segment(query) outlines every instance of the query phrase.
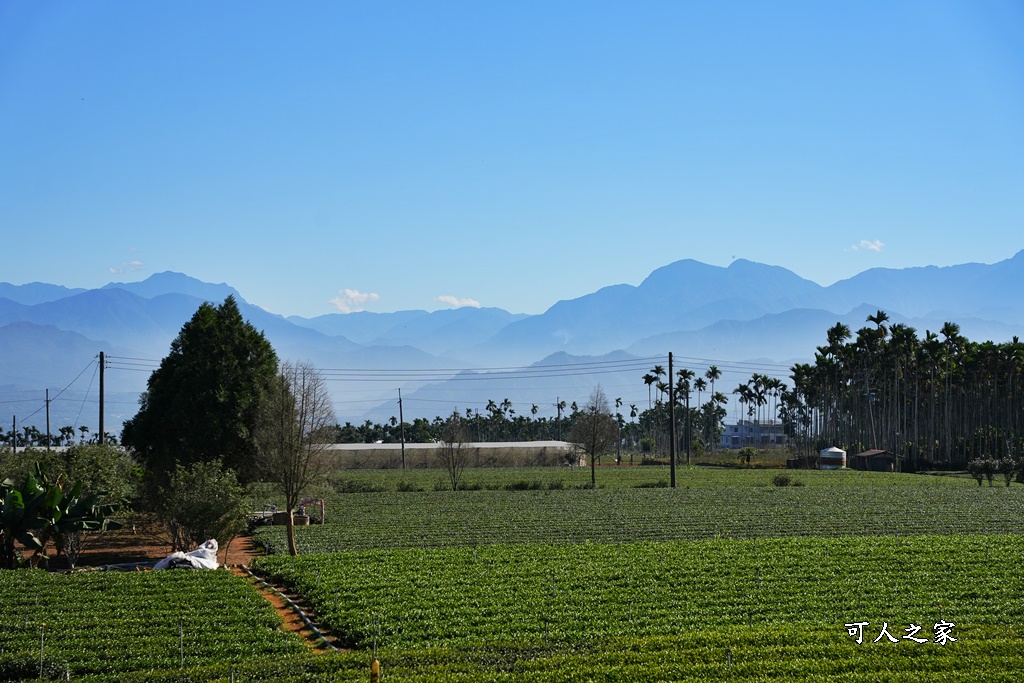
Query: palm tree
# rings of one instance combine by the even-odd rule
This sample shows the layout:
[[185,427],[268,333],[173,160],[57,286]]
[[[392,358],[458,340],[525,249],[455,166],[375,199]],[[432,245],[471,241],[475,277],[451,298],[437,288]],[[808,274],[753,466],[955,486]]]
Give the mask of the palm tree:
[[642,378],[645,384],[647,385],[649,393],[649,411],[651,408],[651,388],[654,383],[657,382],[658,378],[657,376],[651,373],[646,373]]
[[636,443],[635,419],[638,414],[638,407],[634,404],[630,404],[630,412],[631,424],[630,426],[631,442],[633,449],[631,449],[631,465],[632,463],[632,450],[635,449]]
[[[721,378],[721,371],[716,365],[712,364],[705,373],[705,377],[710,383],[710,390],[713,398],[716,394],[715,389],[715,381]],[[714,444],[712,444],[712,450],[714,450]],[[714,428],[718,428],[716,424]]]
[[619,410],[623,403],[622,398],[618,397],[615,399],[617,434],[617,443],[616,464],[621,465],[621,450],[623,418]]

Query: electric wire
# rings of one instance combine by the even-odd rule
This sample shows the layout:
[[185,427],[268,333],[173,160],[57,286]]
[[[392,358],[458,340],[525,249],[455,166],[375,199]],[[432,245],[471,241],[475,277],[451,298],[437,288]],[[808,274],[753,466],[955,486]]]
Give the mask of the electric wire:
[[[73,427],[77,430],[80,418],[86,402],[86,398],[84,398],[79,408],[79,411],[74,422]],[[87,397],[92,387],[93,380],[95,382],[96,373],[99,368],[99,363],[97,362],[95,367],[94,372],[89,384],[85,393],[85,397]]]

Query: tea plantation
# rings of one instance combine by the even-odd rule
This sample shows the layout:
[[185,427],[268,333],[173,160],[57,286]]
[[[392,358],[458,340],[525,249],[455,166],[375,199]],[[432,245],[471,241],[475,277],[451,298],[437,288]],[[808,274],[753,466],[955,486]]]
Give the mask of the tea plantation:
[[[772,486],[770,471],[683,470],[678,490],[663,489],[658,467],[599,471],[599,489],[582,489],[590,474],[558,470],[467,470],[468,491],[435,491],[438,473],[386,471],[349,473],[326,494],[328,523],[297,529],[300,558],[272,554],[253,563],[256,571],[300,595],[346,651],[326,654],[277,629],[278,617],[247,581],[222,571],[59,575],[25,571],[0,573],[0,680],[57,680],[104,681],[367,681],[374,646],[387,681],[794,680],[826,681],[1017,680],[1024,665],[1024,486],[979,487],[972,480],[914,475],[800,472],[792,476],[803,485]],[[273,554],[284,546],[281,528],[264,528],[256,536]]]

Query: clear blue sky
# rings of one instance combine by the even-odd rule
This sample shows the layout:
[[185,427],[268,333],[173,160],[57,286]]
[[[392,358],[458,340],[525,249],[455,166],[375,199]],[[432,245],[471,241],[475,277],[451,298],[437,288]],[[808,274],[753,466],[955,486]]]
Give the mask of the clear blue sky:
[[310,316],[363,307],[373,311],[443,307],[468,301],[530,314],[615,282],[637,284],[653,269],[685,257],[723,266],[739,257],[782,266],[823,285],[871,268],[1000,261],[1024,247],[1024,8],[1019,0],[776,2],[103,2],[0,0],[0,280],[94,287],[171,270],[236,287],[246,299],[278,313]]

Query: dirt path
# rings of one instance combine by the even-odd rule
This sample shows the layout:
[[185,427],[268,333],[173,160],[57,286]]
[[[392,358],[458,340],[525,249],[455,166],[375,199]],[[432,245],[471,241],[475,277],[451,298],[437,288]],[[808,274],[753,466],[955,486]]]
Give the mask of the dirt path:
[[[98,535],[89,539],[78,560],[77,567],[98,567],[109,565],[136,562],[158,561],[168,556],[171,552],[170,544],[157,533],[140,525],[128,525],[123,528]],[[221,548],[218,557],[220,563],[230,565],[250,564],[253,558],[263,555],[262,549],[256,546],[251,537],[243,536],[233,540],[227,548]],[[59,569],[56,558],[50,568]]]
[[289,593],[285,588],[265,583],[251,576],[243,567],[236,566],[231,569],[236,575],[246,577],[257,591],[273,606],[282,619],[282,630],[298,634],[310,649],[322,652],[342,649],[337,647],[332,636],[321,624],[317,623],[308,607],[302,603],[299,597]]

